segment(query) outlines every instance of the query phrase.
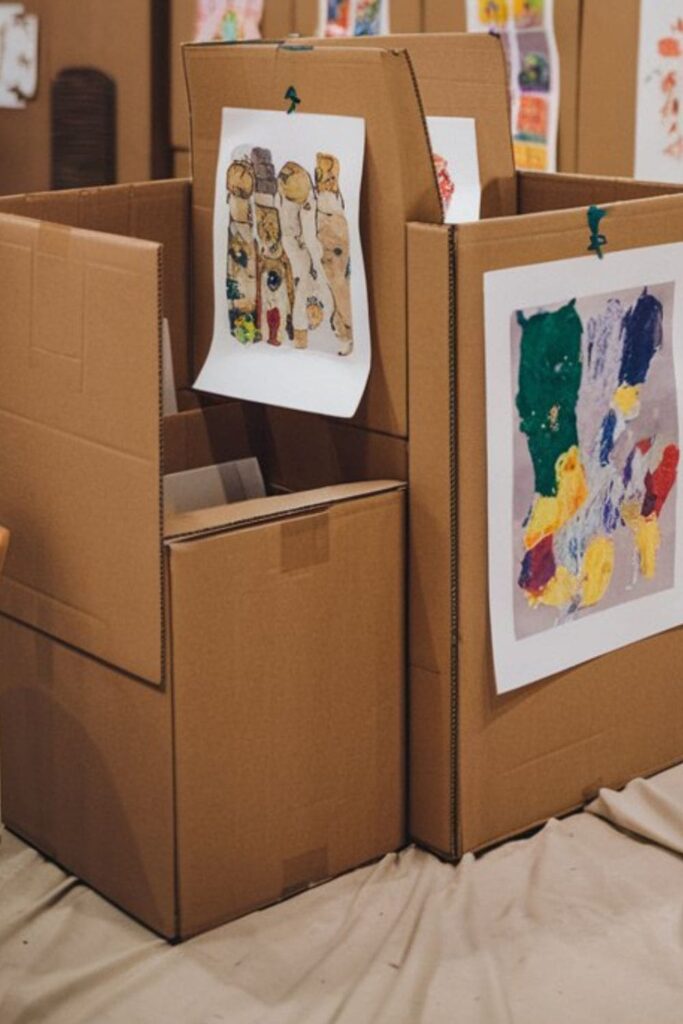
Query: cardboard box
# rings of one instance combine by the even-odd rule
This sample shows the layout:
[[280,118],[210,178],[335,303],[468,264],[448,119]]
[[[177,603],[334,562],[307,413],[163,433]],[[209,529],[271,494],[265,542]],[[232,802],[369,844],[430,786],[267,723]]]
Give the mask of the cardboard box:
[[[385,465],[405,470],[405,443],[323,421],[194,395],[189,391],[188,312],[190,185],[174,181],[0,199],[0,250],[3,319],[0,323],[0,522],[14,533],[0,588],[0,623],[3,816],[5,824],[166,937],[186,937],[395,849],[404,837],[403,684],[405,670],[404,499],[401,484],[368,479]],[[179,511],[163,508],[163,475],[253,456],[258,457],[270,490],[267,498]],[[161,416],[161,326],[164,315],[170,323],[180,413]]]
[[189,178],[191,175],[191,156],[188,150],[175,150],[173,154],[173,176],[176,178]]
[[[578,108],[580,45],[582,26],[582,9],[584,0],[554,0],[555,33],[559,52],[561,89],[558,146],[558,171],[573,172],[578,170],[577,160]],[[454,32],[465,32],[467,28],[466,7],[465,0],[423,0],[424,9],[423,28],[426,33]],[[614,68],[606,64],[602,70],[605,77],[613,77]],[[599,6],[601,0],[595,0]]]
[[[581,54],[580,96],[577,169],[582,173],[633,176],[635,163],[635,143],[640,0],[584,0]],[[613,60],[606,59],[605,40],[609,40],[609,52],[615,56]]]
[[[51,168],[51,87],[56,77],[67,68],[80,67],[101,72],[112,80],[114,90],[115,136],[114,145],[115,157],[113,181],[130,182],[168,174],[168,146],[166,117],[158,114],[167,109],[167,5],[159,0],[122,0],[117,5],[114,21],[108,5],[98,0],[82,0],[75,6],[72,0],[26,0],[26,10],[39,16],[40,25],[38,94],[23,110],[0,109],[0,195],[50,189],[53,176]],[[105,181],[82,180],[76,184],[101,184]]]
[[675,629],[505,696],[496,695],[490,641],[487,576],[486,410],[483,276],[487,271],[583,255],[589,246],[586,210],[593,202],[609,209],[604,224],[611,252],[683,239],[683,195],[671,195],[672,189],[626,181],[530,173],[518,175],[519,214],[455,227],[409,225],[409,402],[410,640],[410,832],[417,841],[453,860],[572,810],[593,797],[603,785],[617,789],[636,775],[651,774],[683,759],[683,632]]

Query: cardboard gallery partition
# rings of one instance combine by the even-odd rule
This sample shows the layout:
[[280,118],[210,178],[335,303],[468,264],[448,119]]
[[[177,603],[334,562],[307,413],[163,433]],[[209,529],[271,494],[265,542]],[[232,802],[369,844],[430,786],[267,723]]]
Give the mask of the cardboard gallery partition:
[[[568,172],[574,172],[580,169],[577,164],[578,101],[579,86],[580,46],[582,32],[583,0],[554,0],[554,25],[560,64],[560,102],[558,148],[558,170]],[[423,0],[423,31],[428,33],[463,32],[467,30],[467,0]],[[608,76],[608,65],[603,62],[602,75]]]
[[[404,537],[402,488],[407,466],[407,440],[380,428],[406,424],[403,224],[412,217],[439,219],[438,196],[417,93],[405,53],[206,46],[189,48],[198,192],[182,181],[17,197],[0,201],[2,284],[0,522],[14,534],[0,588],[3,815],[13,829],[164,935],[185,937],[396,848],[403,840]],[[236,68],[264,84],[251,103],[276,107],[293,81],[307,105],[366,117],[368,166],[361,215],[375,306],[381,313],[367,420],[378,429],[198,396],[189,390],[205,351],[206,309],[212,248],[208,224],[220,105],[249,103]],[[164,506],[164,475],[256,456],[270,493],[265,498],[174,513]],[[162,317],[168,318],[180,413],[161,416]],[[195,319],[191,319],[190,279],[194,279]]]
[[[618,180],[518,174],[518,214],[455,227],[409,225],[410,393],[410,694],[411,724],[410,829],[416,840],[452,859],[532,827],[551,816],[565,813],[595,796],[601,786],[620,787],[635,775],[652,773],[683,759],[682,631],[672,630],[587,663],[505,696],[496,694],[491,649],[487,579],[486,393],[484,379],[484,274],[492,270],[586,255],[589,243],[586,209],[595,202],[608,211],[603,224],[610,252],[683,240],[683,196],[665,194],[671,189]],[[430,325],[428,346],[423,326]]]
[[[23,109],[0,109],[0,195],[47,189],[71,175],[73,185],[144,180],[168,174],[168,146],[165,110],[167,106],[167,4],[158,0],[121,0],[114,13],[98,0],[82,0],[75,6],[71,0],[26,0],[26,12],[39,18],[39,66],[37,94]],[[78,87],[81,95],[54,98],[55,87],[75,68],[82,76]],[[61,149],[56,153],[52,145],[55,135],[61,140]],[[97,152],[92,152],[91,139],[97,139]],[[104,87],[104,95],[99,99],[98,84]],[[101,160],[103,150],[108,150],[106,161]]]

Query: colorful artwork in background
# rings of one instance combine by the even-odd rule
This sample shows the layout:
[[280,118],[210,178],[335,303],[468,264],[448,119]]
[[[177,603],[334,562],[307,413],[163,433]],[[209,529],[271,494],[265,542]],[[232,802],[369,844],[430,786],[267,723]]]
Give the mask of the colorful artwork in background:
[[489,602],[497,689],[503,693],[683,623],[683,547],[679,477],[681,400],[683,391],[683,243],[604,254],[511,268],[485,274],[485,292]]
[[635,165],[634,173],[636,177],[678,183],[683,182],[683,0],[642,0],[640,24],[636,114]]
[[389,12],[390,0],[319,0],[320,5],[318,34],[327,37],[369,36],[386,34],[390,31],[389,22]]
[[344,417],[354,416],[367,382],[371,361],[370,321],[359,221],[359,211],[365,141],[365,123],[359,118],[234,108],[222,110],[221,138],[216,170],[213,227],[214,325],[211,349],[195,385],[200,390],[267,404]]
[[676,482],[679,457],[679,438],[672,344],[664,334],[665,307],[670,321],[674,285],[670,284],[569,301],[558,308],[518,311],[512,326],[513,366],[518,364],[516,403],[519,433],[524,436],[527,457],[516,451],[515,508],[524,517],[517,521],[518,587],[525,603],[517,603],[516,630],[518,638],[600,608],[609,607],[673,585],[675,524],[669,516],[662,522],[669,495]]
[[444,223],[462,223],[480,219],[481,189],[475,119],[468,118],[428,116],[426,120],[444,215]]
[[22,109],[26,107],[27,101],[35,97],[38,87],[39,56],[38,51],[39,21],[35,14],[27,14],[22,3],[0,3],[0,108]]
[[203,41],[235,42],[260,38],[260,28],[263,12],[264,0],[198,0],[195,33],[195,41]]
[[557,165],[557,138],[559,118],[559,59],[554,30],[554,0],[467,0],[467,31],[481,32],[494,30],[500,34],[507,65],[515,162],[520,169],[555,170]]

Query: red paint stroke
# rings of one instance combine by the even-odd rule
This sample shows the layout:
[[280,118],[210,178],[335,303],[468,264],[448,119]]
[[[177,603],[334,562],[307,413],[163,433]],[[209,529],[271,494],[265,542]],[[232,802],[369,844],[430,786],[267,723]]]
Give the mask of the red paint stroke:
[[679,40],[673,37],[666,37],[659,40],[658,49],[660,56],[667,58],[675,58],[681,56],[682,51]]
[[275,308],[272,308],[267,311],[267,320],[269,335],[268,342],[270,345],[279,346],[280,344],[277,337],[281,322],[281,317],[279,309]]
[[439,190],[444,211],[447,211],[455,191],[455,185],[451,176],[448,162],[445,158],[438,154],[434,153],[433,156]]
[[555,574],[556,566],[553,549],[553,535],[548,535],[526,553],[523,562],[519,582],[520,587],[534,597],[540,596]]
[[679,458],[679,447],[674,444],[669,444],[664,450],[659,464],[653,472],[647,471],[644,482],[646,491],[642,508],[642,515],[646,517],[654,514],[659,517],[670,492],[676,481]]

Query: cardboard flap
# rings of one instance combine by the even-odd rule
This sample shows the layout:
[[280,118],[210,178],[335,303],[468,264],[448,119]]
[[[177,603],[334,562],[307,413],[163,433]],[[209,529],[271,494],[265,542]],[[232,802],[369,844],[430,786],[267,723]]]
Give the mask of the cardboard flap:
[[405,485],[398,481],[372,481],[337,485],[300,493],[273,496],[175,515],[167,515],[165,519],[166,542],[176,541],[206,533],[224,532],[243,526],[290,517],[298,514],[319,510],[339,503],[382,493],[404,489]]
[[160,519],[160,310],[160,245],[0,213],[0,499],[0,520],[13,534],[0,589],[0,610],[126,671],[157,683],[162,678]]
[[194,364],[198,373],[209,350],[213,329],[213,205],[222,107],[286,110],[285,91],[293,84],[301,101],[300,112],[358,116],[366,121],[366,151],[361,209],[361,230],[369,289],[374,368],[356,422],[370,428],[405,437],[407,432],[405,271],[405,222],[411,219],[437,223],[441,220],[441,207],[420,100],[407,53],[371,48],[254,45],[197,44],[184,47],[191,115],[194,184],[193,205],[194,275]]
[[444,33],[431,35],[396,35],[325,40],[319,43],[354,47],[381,46],[407,50],[414,70],[425,115],[430,116],[475,118],[476,123],[478,151],[482,190],[482,217],[508,216],[516,212],[516,179],[511,134],[507,76],[504,53],[500,40],[489,35]]

